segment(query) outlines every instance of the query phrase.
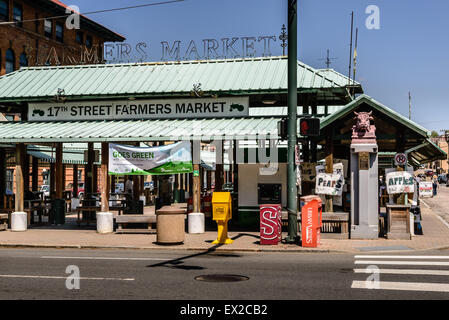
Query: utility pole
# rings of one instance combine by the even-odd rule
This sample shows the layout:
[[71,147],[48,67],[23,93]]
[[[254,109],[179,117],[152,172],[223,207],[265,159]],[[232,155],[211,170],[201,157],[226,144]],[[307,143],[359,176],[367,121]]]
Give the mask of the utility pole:
[[330,55],[330,51],[331,50],[327,49],[327,57],[323,59],[320,59],[318,60],[323,61],[324,59],[327,69],[329,69],[332,62],[330,61],[338,58],[331,58]]
[[298,208],[297,193],[296,178],[295,155],[295,150],[297,142],[297,0],[288,0],[288,120],[287,124],[288,132],[288,156],[287,179],[287,199],[288,221],[288,237],[285,239],[287,243],[294,243],[298,241],[297,231],[297,218]]
[[353,34],[353,20],[354,12],[352,12],[351,15],[351,26],[350,43],[350,49],[349,66],[349,73],[348,75],[349,81],[348,85],[351,85],[351,75],[352,57],[352,52]]
[[411,120],[411,94],[409,91],[409,120]]

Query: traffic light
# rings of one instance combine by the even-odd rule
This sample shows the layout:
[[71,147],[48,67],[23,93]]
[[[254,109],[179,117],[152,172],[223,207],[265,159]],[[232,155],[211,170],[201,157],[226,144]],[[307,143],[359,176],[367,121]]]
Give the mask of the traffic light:
[[287,118],[282,118],[278,123],[278,136],[279,136],[281,141],[283,140],[287,140],[288,136],[287,122]]
[[305,137],[310,136],[319,136],[320,134],[320,119],[318,118],[301,118],[300,121],[300,135]]

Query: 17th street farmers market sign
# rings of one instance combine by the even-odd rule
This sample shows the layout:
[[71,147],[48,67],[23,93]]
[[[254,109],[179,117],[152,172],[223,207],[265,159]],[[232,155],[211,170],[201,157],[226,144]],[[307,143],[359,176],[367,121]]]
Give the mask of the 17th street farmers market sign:
[[151,100],[129,100],[91,101],[56,103],[30,103],[28,111],[28,121],[68,121],[91,120],[110,120],[165,119],[200,118],[210,118],[239,117],[248,116],[249,97],[226,97],[222,98],[169,99]]
[[193,169],[191,153],[191,145],[189,141],[184,141],[165,146],[155,147],[138,147],[114,144],[109,144],[109,175],[168,175],[182,173],[191,173]]

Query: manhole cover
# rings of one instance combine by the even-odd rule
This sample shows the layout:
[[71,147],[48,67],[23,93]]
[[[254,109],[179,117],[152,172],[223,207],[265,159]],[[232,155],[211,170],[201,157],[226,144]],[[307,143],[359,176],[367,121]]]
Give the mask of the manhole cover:
[[194,278],[194,279],[199,281],[214,282],[233,282],[244,281],[249,280],[249,277],[239,275],[223,274],[213,274],[209,275],[201,275]]

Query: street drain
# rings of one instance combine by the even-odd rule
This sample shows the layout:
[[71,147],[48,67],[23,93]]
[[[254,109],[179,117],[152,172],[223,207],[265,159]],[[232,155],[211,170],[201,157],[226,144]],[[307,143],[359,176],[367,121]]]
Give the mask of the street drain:
[[209,275],[201,275],[194,278],[195,280],[209,282],[233,282],[244,281],[249,280],[249,277],[239,275],[223,274],[211,274]]

